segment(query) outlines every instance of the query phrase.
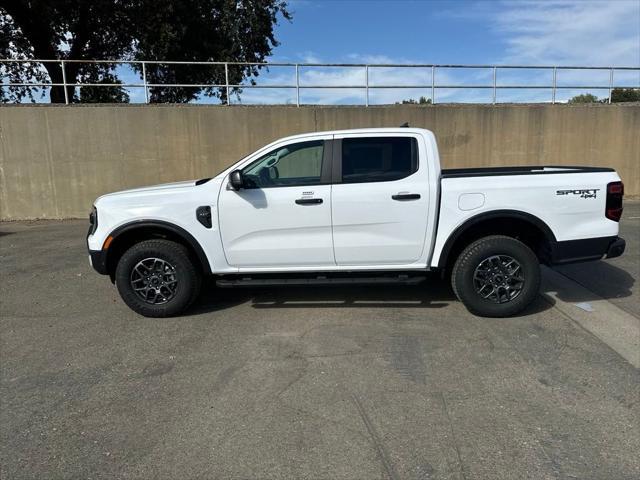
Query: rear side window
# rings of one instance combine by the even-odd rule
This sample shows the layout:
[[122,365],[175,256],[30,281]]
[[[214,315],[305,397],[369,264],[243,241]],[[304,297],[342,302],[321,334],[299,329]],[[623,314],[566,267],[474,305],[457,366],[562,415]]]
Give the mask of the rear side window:
[[417,155],[417,142],[415,138],[407,137],[376,137],[372,138],[346,138],[342,140],[342,183],[355,183],[378,182],[397,180],[408,176],[417,171],[418,166]]

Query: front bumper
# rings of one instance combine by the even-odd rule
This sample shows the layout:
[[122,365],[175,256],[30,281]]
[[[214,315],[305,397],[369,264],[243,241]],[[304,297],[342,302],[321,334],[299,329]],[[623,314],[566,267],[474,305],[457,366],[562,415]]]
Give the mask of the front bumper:
[[623,254],[626,244],[625,240],[617,236],[610,237],[602,237],[586,239],[556,242],[551,246],[551,264],[562,264],[598,260],[604,257],[609,258],[614,258]]
[[109,273],[107,267],[107,250],[101,250],[97,251],[93,250],[89,250],[89,260],[92,267],[99,273],[103,275],[107,275]]

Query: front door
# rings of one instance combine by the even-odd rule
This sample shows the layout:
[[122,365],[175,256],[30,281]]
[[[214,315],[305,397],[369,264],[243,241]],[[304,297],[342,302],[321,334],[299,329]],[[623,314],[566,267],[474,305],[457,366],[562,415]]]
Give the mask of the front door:
[[334,265],[331,223],[331,187],[330,183],[331,155],[331,143],[328,138],[294,143],[278,147],[244,167],[242,171],[244,186],[238,192],[223,184],[220,196],[219,207],[220,228],[225,255],[229,264],[242,270],[294,267],[309,268]]
[[426,156],[421,137],[409,135],[393,136],[382,134],[376,135],[346,135],[340,141],[336,136],[335,145],[336,159],[334,165],[335,171],[332,193],[332,208],[335,257],[337,265],[347,266],[380,265],[401,265],[412,264],[420,259],[424,247],[427,227],[429,194],[428,169],[418,161]]

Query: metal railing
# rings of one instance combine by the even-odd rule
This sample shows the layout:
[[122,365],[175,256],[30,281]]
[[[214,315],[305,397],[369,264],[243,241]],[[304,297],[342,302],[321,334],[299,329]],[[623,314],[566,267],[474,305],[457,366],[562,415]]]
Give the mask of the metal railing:
[[[300,106],[300,91],[310,89],[354,89],[363,91],[365,107],[370,105],[370,91],[380,89],[431,90],[431,104],[436,104],[436,91],[448,89],[492,90],[492,104],[497,104],[497,92],[501,90],[551,90],[551,103],[555,104],[558,90],[608,90],[608,103],[611,103],[611,95],[614,88],[629,88],[640,89],[640,67],[610,66],[553,66],[507,65],[405,64],[319,63],[279,63],[257,62],[223,62],[203,61],[199,62],[175,61],[101,60],[51,60],[29,59],[0,59],[0,67],[8,63],[59,63],[62,74],[62,83],[28,82],[17,83],[1,82],[0,88],[11,87],[28,87],[41,88],[64,87],[65,103],[70,104],[69,88],[104,87],[143,88],[146,104],[150,102],[149,88],[206,88],[223,89],[226,94],[224,99],[226,104],[230,105],[231,91],[237,89],[295,89],[296,106]],[[224,67],[225,84],[196,84],[148,83],[147,78],[147,65],[160,65],[217,66]],[[75,63],[126,65],[140,65],[142,83],[88,83],[68,82],[66,76],[66,64]],[[287,67],[295,68],[295,84],[229,84],[229,70],[230,66]],[[362,68],[364,75],[364,84],[325,84],[313,85],[301,83],[300,74],[302,68]],[[407,69],[431,69],[431,82],[427,84],[377,85],[370,82],[370,70],[382,68]],[[502,70],[544,70],[552,72],[552,85],[498,85],[498,72]],[[436,74],[443,69],[472,69],[485,70],[492,75],[492,84],[440,84],[436,82]],[[558,72],[574,70],[587,71],[609,71],[608,85],[558,85]],[[638,84],[615,85],[614,75],[616,71],[638,72]]]

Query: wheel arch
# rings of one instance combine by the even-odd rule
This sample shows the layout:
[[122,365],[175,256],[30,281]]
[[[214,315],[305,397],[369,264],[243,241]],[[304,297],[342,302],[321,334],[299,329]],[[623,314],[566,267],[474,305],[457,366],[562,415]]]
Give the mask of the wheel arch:
[[174,241],[185,246],[191,255],[194,261],[204,274],[211,274],[211,269],[209,261],[200,243],[185,229],[172,223],[160,220],[137,220],[122,225],[113,230],[106,239],[109,243],[106,252],[106,262],[107,272],[113,280],[117,263],[124,252],[133,245],[138,242],[155,238],[161,238]]
[[556,239],[550,227],[540,218],[529,213],[517,210],[494,210],[478,214],[468,219],[454,230],[449,236],[442,249],[438,262],[438,269],[447,269],[463,249],[471,242],[487,235],[506,235],[520,240],[529,246],[543,263],[549,260],[552,245],[556,244]]

